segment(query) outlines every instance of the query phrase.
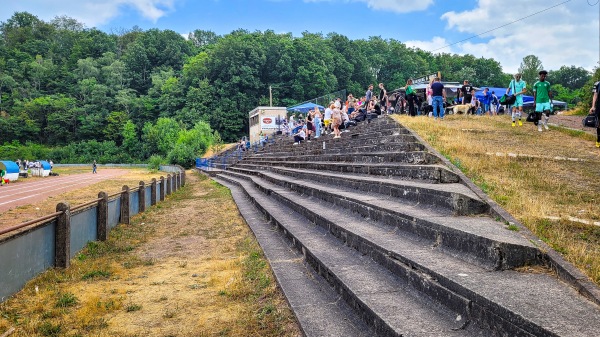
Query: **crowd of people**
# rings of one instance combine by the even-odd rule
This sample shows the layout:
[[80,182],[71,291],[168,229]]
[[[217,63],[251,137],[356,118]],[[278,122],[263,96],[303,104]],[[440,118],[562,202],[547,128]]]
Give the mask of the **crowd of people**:
[[317,107],[304,115],[292,115],[288,121],[284,121],[283,125],[283,133],[292,136],[296,145],[304,141],[309,142],[322,136],[332,134],[334,138],[341,138],[343,132],[348,132],[350,128],[365,120],[369,121],[383,114],[388,113],[387,109],[387,104],[388,98],[382,84],[379,84],[381,91],[379,98],[374,97],[371,84],[363,97],[355,98],[351,92],[344,101],[339,97],[329,103],[322,113]]
[[[383,83],[378,83],[379,91],[377,95],[373,91],[374,85],[369,85],[364,96],[357,98],[350,93],[344,102],[339,96],[322,111],[316,108],[305,114],[291,115],[288,120],[284,119],[281,124],[283,134],[293,137],[295,145],[305,141],[309,142],[322,136],[332,134],[334,138],[340,138],[344,132],[359,122],[376,118],[382,114],[405,113],[411,116],[427,116],[436,120],[443,120],[446,112],[493,116],[510,112],[512,127],[523,126],[523,117],[524,95],[530,91],[521,74],[517,73],[508,85],[504,93],[498,93],[486,87],[477,99],[476,88],[468,80],[464,80],[463,85],[457,91],[457,96],[453,99],[447,98],[447,89],[438,77],[434,78],[427,86],[424,92],[417,93],[413,86],[413,79],[408,79],[404,88],[388,93]],[[539,132],[549,129],[548,124],[552,111],[552,94],[549,83],[546,79],[548,72],[541,69],[538,80],[531,86],[534,102],[534,111],[527,115],[527,121],[532,122]],[[600,115],[599,82],[594,85],[594,97],[590,114]],[[246,151],[249,147],[248,140],[241,140],[238,147]],[[596,147],[600,147],[600,126],[597,133]],[[261,136],[261,145],[268,141],[268,136]]]

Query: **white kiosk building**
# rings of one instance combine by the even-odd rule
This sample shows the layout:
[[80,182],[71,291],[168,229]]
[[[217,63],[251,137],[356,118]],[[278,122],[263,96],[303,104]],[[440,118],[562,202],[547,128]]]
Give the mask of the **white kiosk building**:
[[266,135],[270,135],[274,134],[278,131],[282,130],[282,126],[280,125],[287,116],[287,112],[286,107],[273,107],[261,106],[263,107],[258,107],[249,112],[249,133],[250,143],[252,144],[260,140],[260,134]]

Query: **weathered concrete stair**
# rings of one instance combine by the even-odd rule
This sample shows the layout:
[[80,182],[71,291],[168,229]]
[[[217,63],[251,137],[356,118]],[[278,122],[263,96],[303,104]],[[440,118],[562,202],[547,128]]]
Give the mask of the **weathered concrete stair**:
[[[545,256],[531,241],[488,215],[489,205],[456,179],[440,178],[454,175],[430,154],[423,156],[414,147],[391,155],[375,147],[385,145],[387,140],[398,136],[395,131],[380,135],[371,153],[357,152],[350,154],[364,159],[343,159],[340,153],[357,147],[350,137],[328,141],[326,151],[311,143],[294,146],[276,144],[258,155],[246,157],[243,161],[218,175],[216,180],[238,192],[236,202],[252,202],[280,232],[261,233],[259,239],[268,257],[270,241],[284,236],[316,273],[329,283],[345,304],[337,303],[336,317],[347,310],[344,305],[352,309],[345,322],[362,317],[353,327],[366,324],[374,335],[387,336],[595,336],[600,329],[600,309],[549,272],[529,272],[526,266],[535,265],[542,271],[546,263]],[[348,331],[346,327],[332,328],[338,324],[324,317],[325,326],[331,326],[330,334],[310,327],[317,323],[301,320],[307,312],[295,310],[308,336],[343,335],[334,331]],[[274,155],[268,150],[281,151],[286,149],[315,151],[294,156],[281,152]],[[394,131],[389,120],[377,120],[368,127],[385,126],[382,130]],[[294,296],[284,276],[277,277],[287,296]],[[410,164],[410,158],[421,155],[429,164]],[[438,170],[438,175],[410,173],[416,169],[426,172]],[[362,125],[357,138],[369,134]],[[365,158],[378,158],[374,164]],[[384,158],[399,161],[391,163]]]

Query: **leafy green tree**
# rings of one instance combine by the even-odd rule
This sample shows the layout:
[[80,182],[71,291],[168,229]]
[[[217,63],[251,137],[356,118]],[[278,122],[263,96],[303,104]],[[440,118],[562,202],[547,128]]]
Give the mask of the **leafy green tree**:
[[127,113],[122,111],[113,111],[107,116],[106,121],[106,125],[103,131],[105,139],[113,141],[117,144],[122,144],[123,138],[124,127],[129,119]]
[[0,107],[2,103],[2,96],[3,90],[9,90],[16,86],[16,82],[13,77],[7,74],[1,74],[0,72]]
[[131,157],[135,158],[139,156],[139,141],[137,133],[136,126],[131,120],[128,120],[123,127],[122,133],[123,141],[123,145],[122,143],[123,148]]
[[591,78],[591,73],[587,70],[581,67],[577,67],[573,65],[571,66],[561,66],[559,70],[550,70],[548,76],[549,81],[553,84],[559,84],[568,89],[573,90],[579,89],[583,87],[587,81]]
[[529,55],[524,57],[519,68],[519,73],[521,73],[523,78],[527,83],[531,85],[537,81],[538,76],[538,72],[543,69],[542,62],[537,56],[533,55]]

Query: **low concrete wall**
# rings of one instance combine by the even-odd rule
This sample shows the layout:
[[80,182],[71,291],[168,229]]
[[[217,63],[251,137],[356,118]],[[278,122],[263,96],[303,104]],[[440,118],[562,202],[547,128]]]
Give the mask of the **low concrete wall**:
[[120,223],[129,224],[130,218],[164,199],[164,195],[173,193],[183,186],[185,179],[185,171],[181,170],[147,183],[141,181],[138,187],[131,188],[124,186],[122,191],[109,195],[100,191],[98,199],[74,207],[61,203],[57,205],[57,213],[37,220],[30,221],[17,228],[0,236],[0,303],[19,291],[30,280],[48,269],[53,267],[64,268],[68,267],[71,259],[91,241],[106,240],[109,231]]

